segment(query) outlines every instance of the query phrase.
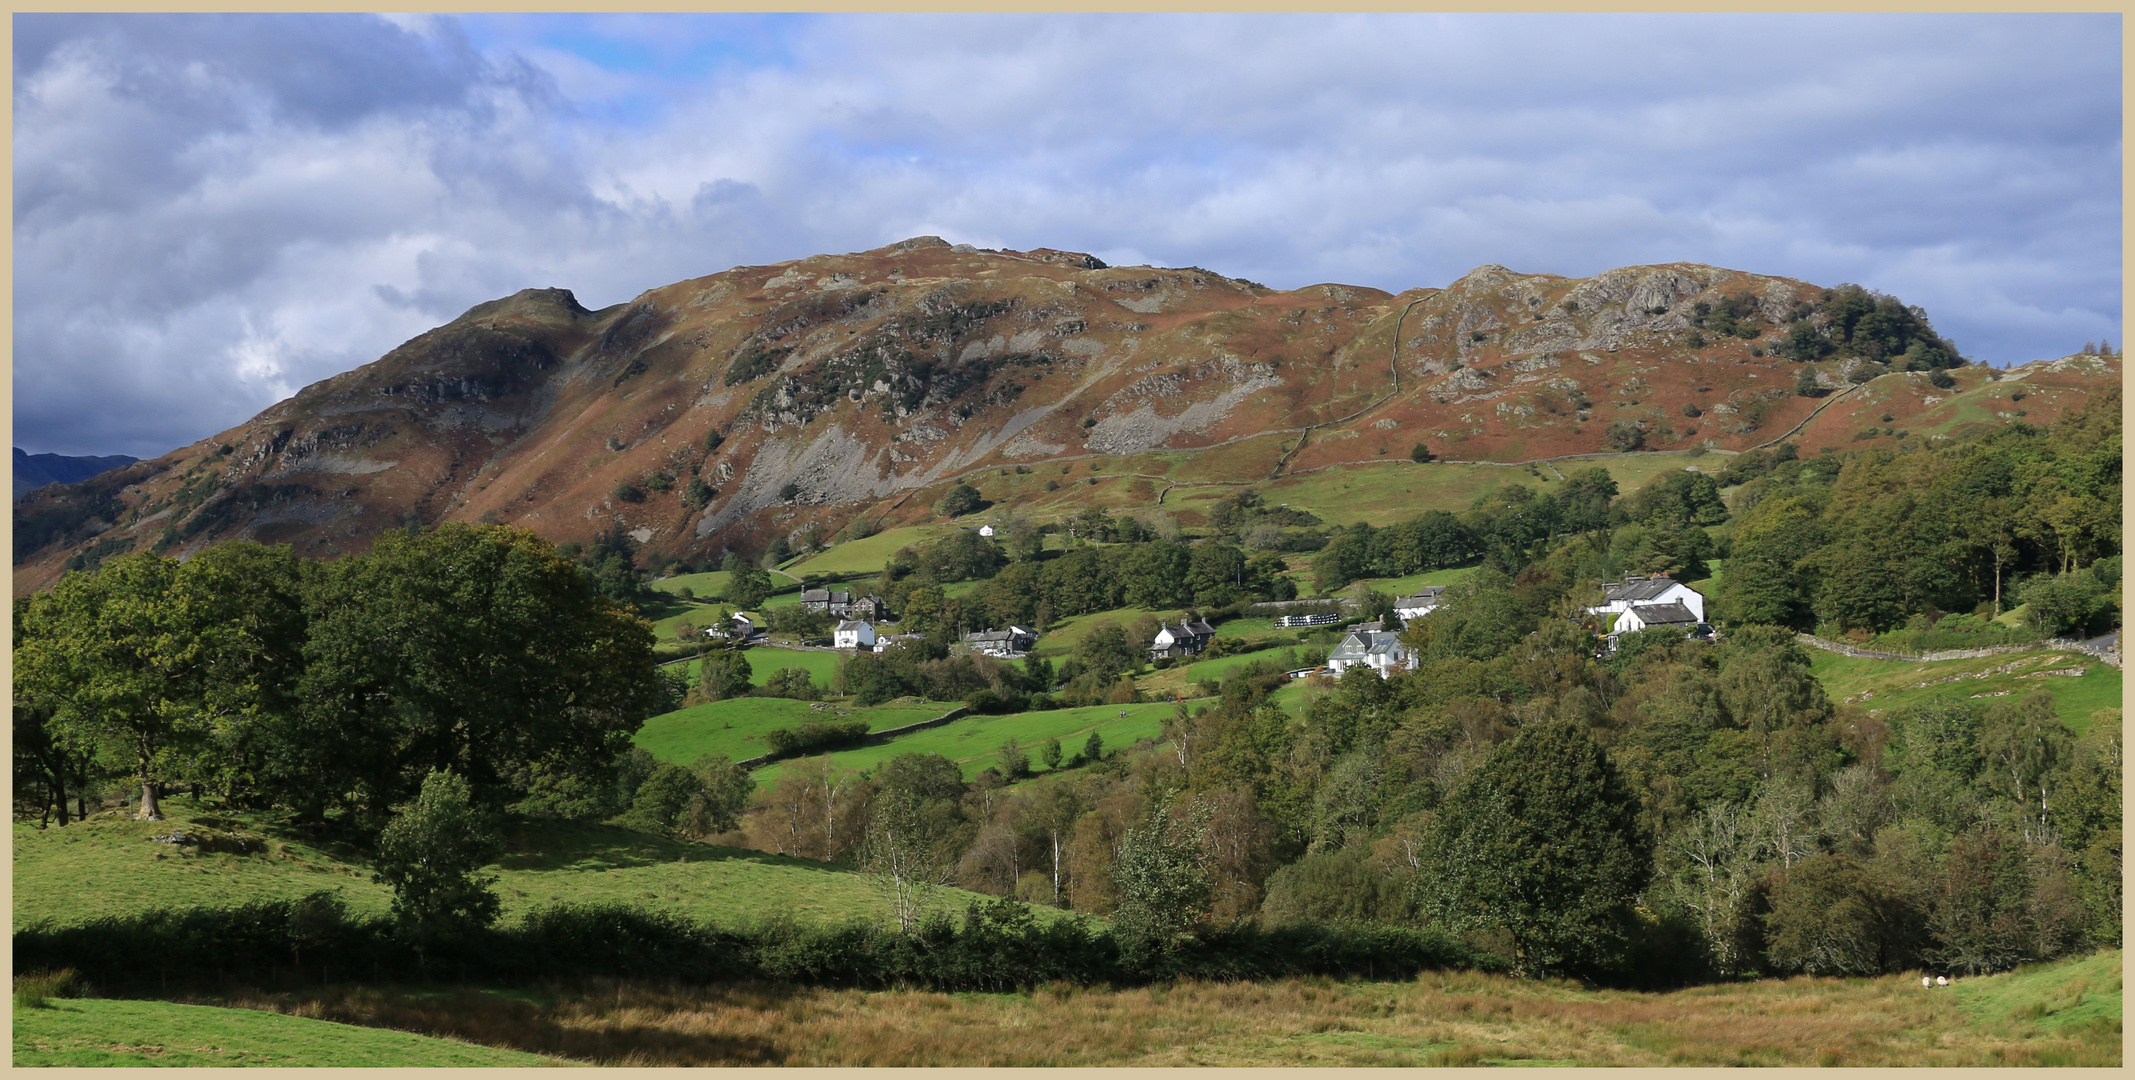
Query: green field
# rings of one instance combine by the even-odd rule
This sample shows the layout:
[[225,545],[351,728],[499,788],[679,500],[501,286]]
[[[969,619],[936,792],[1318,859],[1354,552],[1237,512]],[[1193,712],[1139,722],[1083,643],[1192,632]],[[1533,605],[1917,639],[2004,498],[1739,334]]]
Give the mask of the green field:
[[[1355,595],[1362,589],[1375,590],[1397,598],[1409,595],[1426,586],[1452,586],[1465,582],[1481,570],[1481,564],[1426,571],[1397,578],[1362,579],[1341,591],[1346,594]],[[1310,572],[1307,568],[1302,579],[1309,582]]]
[[[1107,705],[993,716],[972,716],[895,739],[887,744],[831,753],[835,766],[866,771],[890,759],[908,753],[939,754],[957,763],[968,781],[994,762],[999,749],[1011,736],[1029,750],[1033,768],[1043,768],[1037,757],[1038,748],[1049,738],[1060,738],[1069,756],[1081,749],[1090,732],[1097,731],[1108,749],[1124,749],[1137,740],[1159,736],[1163,720],[1176,707],[1169,702],[1123,706]],[[774,763],[756,771],[760,786],[774,784],[785,764]]]
[[[17,823],[14,833],[14,926],[45,919],[64,924],[104,915],[127,915],[174,904],[224,906],[265,899],[291,899],[319,890],[339,889],[353,912],[384,915],[391,897],[385,886],[373,883],[361,853],[344,848],[315,846],[296,833],[256,818],[201,813],[183,797],[165,800],[166,822],[135,822],[126,810],[113,810],[61,829]],[[733,923],[778,910],[804,920],[836,921],[879,916],[883,902],[861,876],[847,868],[749,850],[670,840],[611,826],[557,821],[518,821],[506,830],[506,854],[494,866],[506,922],[540,906],[562,901],[624,903]],[[201,854],[148,840],[178,828],[198,828],[203,820],[266,840],[267,852]],[[977,895],[954,890],[947,902],[958,909]]]
[[[751,682],[758,686],[765,685],[771,674],[779,670],[798,667],[808,671],[816,686],[828,690],[832,683],[842,653],[758,646],[743,651],[751,667]],[[693,684],[702,664],[701,659],[693,658],[678,666],[682,666]]]
[[[840,543],[820,553],[787,565],[784,572],[797,577],[804,574],[834,575],[878,574],[893,553],[902,548],[932,540],[957,527],[946,523],[893,528],[863,539]],[[983,515],[975,515],[969,522],[975,526]]]
[[2112,950],[2078,960],[2025,966],[2001,975],[1957,981],[1950,993],[1967,1015],[1976,1021],[2027,1021],[2049,1031],[2073,1025],[2109,1025],[2118,1032],[2123,1014],[2122,951]]
[[871,731],[891,729],[934,718],[960,706],[956,703],[932,703],[917,705],[862,708],[832,703],[829,708],[811,709],[809,703],[787,699],[748,697],[692,706],[648,719],[633,741],[660,760],[687,765],[706,754],[723,754],[735,762],[759,756],[768,751],[763,736],[776,728],[796,728],[807,723],[867,719]]
[[[2121,706],[2122,672],[2086,654],[2046,650],[1962,660],[1927,662],[1854,658],[1810,648],[1812,670],[1834,702],[1852,701],[1872,710],[1896,709],[1931,701],[1993,700],[1986,695],[2015,696],[2043,688],[2052,693],[2059,718],[2078,735],[2088,731],[2092,712]],[[2024,678],[2028,673],[2083,667],[2082,677],[2055,676]]]
[[260,1011],[150,1001],[55,998],[49,1007],[14,1011],[14,1067],[266,1066],[275,1067],[534,1067],[558,1063],[539,1055],[378,1028],[362,1027]]

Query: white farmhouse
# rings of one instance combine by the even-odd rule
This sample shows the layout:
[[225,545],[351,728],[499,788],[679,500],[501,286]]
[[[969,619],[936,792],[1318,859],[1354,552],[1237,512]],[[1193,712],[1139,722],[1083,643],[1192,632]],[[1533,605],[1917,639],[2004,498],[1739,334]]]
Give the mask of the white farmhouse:
[[1608,637],[1614,638],[1627,633],[1634,633],[1648,629],[1672,628],[1680,630],[1687,635],[1697,633],[1702,621],[1686,605],[1679,603],[1634,605],[1618,617]]
[[1002,658],[1015,658],[1024,656],[1034,646],[1038,636],[1035,630],[1017,625],[1012,625],[1006,629],[967,633],[962,640],[975,653]]
[[980,536],[989,538],[996,535],[996,528],[992,525],[988,524],[980,526],[977,531]]
[[1705,622],[1705,597],[1687,586],[1664,575],[1647,576],[1626,576],[1623,582],[1603,584],[1606,599],[1602,605],[1588,609],[1591,614],[1621,616],[1635,606],[1679,604],[1691,613],[1693,623]]
[[1358,665],[1367,666],[1384,678],[1394,669],[1412,667],[1415,660],[1413,653],[1400,642],[1395,632],[1376,629],[1374,624],[1366,624],[1350,631],[1328,654],[1327,665],[1337,677]]
[[1442,603],[1442,598],[1447,588],[1442,586],[1427,586],[1418,590],[1415,594],[1396,599],[1394,611],[1397,617],[1404,621],[1421,617],[1428,614]]
[[833,646],[842,649],[863,649],[874,650],[877,640],[875,628],[865,620],[841,621],[833,630]]

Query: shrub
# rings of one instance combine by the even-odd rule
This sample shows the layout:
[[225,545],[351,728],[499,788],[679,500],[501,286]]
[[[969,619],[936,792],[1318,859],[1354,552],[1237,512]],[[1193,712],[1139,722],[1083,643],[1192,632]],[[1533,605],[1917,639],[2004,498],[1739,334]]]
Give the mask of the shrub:
[[806,755],[845,747],[863,740],[868,732],[868,722],[864,719],[826,723],[814,722],[803,725],[797,729],[774,729],[764,736],[769,748],[768,757],[775,759]]
[[42,971],[18,974],[14,978],[14,1004],[17,1009],[38,1009],[50,1007],[50,999],[83,996],[77,974],[71,967],[55,971]]
[[796,482],[788,482],[779,489],[779,498],[783,501],[792,501],[799,495],[801,488]]
[[1939,389],[1953,389],[1956,385],[1956,380],[1944,370],[1934,370],[1929,376],[1929,381],[1931,385]]
[[646,498],[644,490],[635,483],[628,481],[624,481],[617,484],[612,492],[612,496],[618,501],[630,503],[642,503]]
[[1605,435],[1605,443],[1610,449],[1622,452],[1630,452],[1642,449],[1645,442],[1645,433],[1635,421],[1619,420],[1610,425]]
[[1435,456],[1424,443],[1418,442],[1412,448],[1410,454],[1411,460],[1417,463],[1426,463],[1432,460]]
[[945,517],[956,517],[971,513],[981,508],[983,503],[980,492],[969,485],[958,483],[937,504],[938,511]]

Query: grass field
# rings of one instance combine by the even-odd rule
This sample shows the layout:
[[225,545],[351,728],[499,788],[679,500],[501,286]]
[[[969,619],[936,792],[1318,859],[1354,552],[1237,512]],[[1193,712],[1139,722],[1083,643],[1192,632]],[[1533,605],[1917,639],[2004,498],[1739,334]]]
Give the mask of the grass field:
[[[765,685],[771,674],[779,670],[798,667],[808,671],[815,685],[826,690],[831,686],[841,653],[759,646],[742,651],[751,668],[751,682],[758,686]],[[689,679],[694,683],[702,663],[701,659],[692,658],[683,665]]]
[[[1812,671],[1834,701],[1852,701],[1874,710],[1896,709],[1931,701],[1988,699],[1987,695],[2008,696],[2044,689],[2052,693],[2058,717],[2078,735],[2088,731],[2093,711],[2121,707],[2122,672],[2086,654],[2044,650],[1963,660],[1925,662],[1855,658],[1811,649]],[[2037,673],[2078,667],[2086,670],[2081,677],[2059,676],[2025,677]]]
[[937,717],[959,705],[955,703],[860,708],[838,703],[827,709],[810,709],[810,703],[780,698],[749,697],[692,706],[648,719],[635,738],[635,743],[661,760],[686,765],[706,754],[722,754],[737,762],[767,753],[764,735],[776,728],[797,728],[805,723],[867,719],[870,731],[891,729]]
[[[840,543],[820,553],[787,565],[784,572],[796,577],[806,574],[875,574],[880,572],[891,555],[901,548],[931,540],[957,527],[952,523],[893,528],[863,539]],[[984,520],[984,515],[973,515],[965,523],[975,526]]]
[[[905,753],[936,753],[957,763],[967,781],[995,762],[998,750],[1011,736],[1029,750],[1033,768],[1043,768],[1036,758],[1039,747],[1049,738],[1060,738],[1068,755],[1080,750],[1091,731],[1099,732],[1107,748],[1122,749],[1139,739],[1158,736],[1164,719],[1176,707],[1169,702],[1122,706],[1108,705],[1002,715],[966,717],[940,727],[916,732],[885,744],[832,753],[831,761],[842,768],[866,770]],[[774,763],[756,771],[761,787],[774,783],[784,763]]]
[[15,1010],[13,1064],[17,1067],[261,1066],[274,1067],[528,1067],[559,1063],[540,1055],[375,1027],[364,1027],[262,1011],[152,1001],[55,998],[49,1007]]
[[[136,822],[122,809],[62,829],[15,826],[13,871],[15,927],[41,918],[67,924],[102,915],[124,915],[178,903],[220,907],[254,900],[295,898],[317,890],[339,889],[353,911],[383,915],[390,892],[372,881],[359,852],[309,845],[292,832],[256,820],[198,813],[185,797],[165,800],[168,822]],[[748,850],[671,840],[595,823],[517,822],[507,832],[507,852],[493,867],[507,922],[538,906],[560,901],[627,903],[731,923],[782,911],[805,921],[876,917],[885,911],[884,902],[857,873],[842,867]],[[148,840],[178,828],[198,828],[203,819],[267,841],[267,853],[201,854]],[[951,890],[946,902],[959,909],[977,895]]]
[[1251,983],[1180,983],[1122,990],[1042,988],[1030,993],[946,993],[737,986],[694,988],[609,983],[528,993],[337,988],[239,997],[238,1004],[453,1036],[604,1064],[850,1066],[1751,1066],[2117,1066],[2122,1063],[2120,951],[1926,991],[1913,973],[1868,979],[1800,978],[1708,986],[1666,993],[1590,990],[1568,982],[1519,981],[1492,975],[1435,972],[1398,983],[1293,979]]

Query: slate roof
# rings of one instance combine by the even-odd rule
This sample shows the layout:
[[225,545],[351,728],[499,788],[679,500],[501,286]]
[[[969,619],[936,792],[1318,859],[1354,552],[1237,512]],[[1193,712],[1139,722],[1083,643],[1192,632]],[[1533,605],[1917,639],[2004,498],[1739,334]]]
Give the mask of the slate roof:
[[976,643],[1011,642],[1019,638],[1032,638],[1036,635],[1017,627],[1012,627],[1008,629],[966,633],[963,640]]
[[1671,578],[1656,576],[1643,578],[1627,578],[1624,582],[1604,584],[1607,602],[1625,602],[1637,604],[1654,599],[1680,583]]
[[801,603],[823,603],[846,604],[851,602],[851,592],[833,592],[822,589],[803,590],[801,597]]
[[867,628],[871,628],[870,624],[864,621],[856,620],[846,620],[838,623],[835,628],[836,632],[855,631]]
[[1416,593],[1396,599],[1396,606],[1420,606],[1437,604],[1447,587],[1441,586],[1428,586],[1419,589]]
[[1393,654],[1400,646],[1397,634],[1392,632],[1353,630],[1329,653],[1328,660],[1363,661],[1370,656],[1387,656]]
[[1667,604],[1657,605],[1634,605],[1629,611],[1648,627],[1664,625],[1695,624],[1699,621],[1695,614],[1678,601]]

